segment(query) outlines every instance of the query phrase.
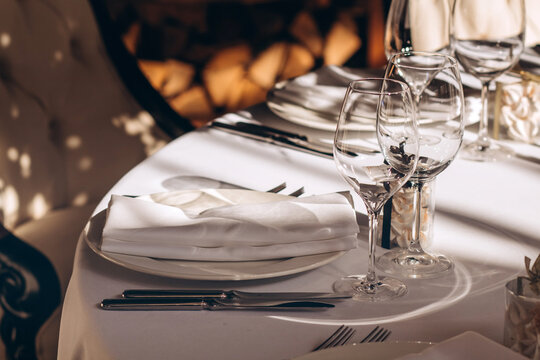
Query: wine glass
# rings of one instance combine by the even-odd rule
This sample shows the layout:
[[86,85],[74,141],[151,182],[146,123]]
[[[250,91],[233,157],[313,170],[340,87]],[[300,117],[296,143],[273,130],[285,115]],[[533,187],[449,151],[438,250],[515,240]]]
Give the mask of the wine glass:
[[482,2],[466,0],[456,0],[453,8],[450,34],[452,50],[456,58],[466,71],[481,81],[482,85],[481,95],[482,109],[478,133],[475,141],[464,146],[462,157],[472,160],[483,161],[496,161],[513,156],[512,150],[490,139],[488,132],[488,93],[490,83],[499,76],[508,71],[516,64],[524,48],[525,10],[524,0],[493,0],[489,4]]
[[[401,281],[388,277],[377,277],[374,266],[376,237],[377,235],[378,217],[385,202],[406,183],[416,167],[418,148],[418,131],[416,126],[413,100],[408,85],[400,81],[377,78],[369,78],[354,81],[349,84],[339,116],[334,141],[334,158],[338,171],[360,197],[365,205],[369,219],[368,270],[367,275],[351,275],[334,282],[334,291],[341,293],[353,293],[353,299],[361,301],[381,301],[404,295],[407,291],[405,286]],[[366,152],[364,148],[360,146],[366,134],[366,126],[371,126],[373,132],[369,133],[377,136],[381,151]]]
[[444,255],[427,253],[421,246],[420,239],[422,188],[448,167],[457,154],[462,142],[464,127],[463,117],[464,107],[463,91],[457,62],[454,58],[443,54],[412,51],[408,53],[400,53],[392,56],[386,67],[385,78],[405,81],[410,87],[416,106],[416,115],[420,137],[420,146],[418,164],[410,182],[414,190],[414,221],[412,228],[412,238],[407,248],[390,250],[377,259],[377,266],[385,272],[411,278],[425,278],[439,276],[452,269],[453,265],[452,261]]
[[384,41],[385,53],[388,60],[395,53],[414,51],[422,51],[446,53],[450,53],[449,29],[450,7],[448,1],[392,0],[386,22]]

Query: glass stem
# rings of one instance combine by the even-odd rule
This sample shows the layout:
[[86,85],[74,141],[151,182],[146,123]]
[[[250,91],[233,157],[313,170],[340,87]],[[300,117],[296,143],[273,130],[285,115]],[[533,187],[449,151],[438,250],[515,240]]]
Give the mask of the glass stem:
[[416,107],[415,112],[416,110],[416,114],[419,114],[419,106],[421,97],[421,93],[415,93],[414,95],[413,93],[414,102]]
[[419,181],[413,183],[414,191],[414,198],[413,203],[415,214],[413,226],[412,231],[412,238],[408,248],[408,251],[412,253],[422,253],[424,252],[421,246],[420,241],[421,217],[422,200],[422,196],[423,182]]
[[377,281],[377,277],[375,271],[375,253],[376,239],[378,232],[378,226],[379,212],[374,212],[368,211],[369,225],[368,251],[368,269],[366,279],[369,284],[373,284]]
[[488,97],[489,87],[490,81],[482,81],[481,99],[482,107],[477,141],[480,145],[485,147],[489,146],[488,125]]

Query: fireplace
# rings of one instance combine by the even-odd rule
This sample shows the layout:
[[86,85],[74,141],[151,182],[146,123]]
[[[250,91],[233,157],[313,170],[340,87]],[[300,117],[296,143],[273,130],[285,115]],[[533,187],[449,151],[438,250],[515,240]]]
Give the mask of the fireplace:
[[333,64],[355,67],[374,67],[384,64],[383,36],[384,14],[387,3],[383,0],[257,0],[230,1],[161,0],[109,0],[107,5],[115,27],[120,32],[125,46],[136,59],[140,69],[151,84],[161,95],[172,109],[198,127],[223,113],[233,111],[264,101],[267,91],[277,82],[306,73],[321,66]]

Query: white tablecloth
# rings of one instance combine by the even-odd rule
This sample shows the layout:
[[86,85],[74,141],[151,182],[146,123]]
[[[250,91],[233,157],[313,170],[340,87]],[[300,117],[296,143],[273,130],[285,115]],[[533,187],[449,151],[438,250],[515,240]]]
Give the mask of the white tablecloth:
[[[340,324],[349,324],[357,329],[356,339],[363,337],[376,323],[392,330],[391,340],[441,341],[470,329],[497,341],[502,342],[504,314],[504,283],[523,271],[523,256],[536,258],[540,249],[540,165],[515,159],[499,163],[479,163],[458,159],[437,178],[434,247],[457,260],[454,275],[432,280],[405,280],[410,292],[402,298],[381,304],[344,301],[329,311],[299,314],[236,311],[116,312],[99,310],[98,305],[103,298],[118,296],[126,288],[230,288],[272,291],[330,291],[332,282],[343,275],[366,272],[367,245],[364,241],[359,248],[318,269],[291,276],[262,280],[231,282],[207,282],[169,279],[132,271],[114,264],[93,253],[83,241],[79,242],[73,273],[64,304],[60,334],[59,359],[285,359],[305,354],[325,338]],[[254,189],[266,190],[286,180],[290,191],[304,185],[306,194],[348,190],[348,186],[338,175],[333,161],[211,129],[201,129],[179,138],[129,172],[110,192],[120,194],[142,194],[166,190],[167,180],[181,175],[198,175],[221,180]],[[253,108],[252,117],[270,124],[303,130],[276,118],[262,105]],[[521,144],[516,150],[540,157],[540,148]],[[95,213],[105,208],[110,194],[106,195]],[[313,131],[316,136],[330,135],[321,131]]]

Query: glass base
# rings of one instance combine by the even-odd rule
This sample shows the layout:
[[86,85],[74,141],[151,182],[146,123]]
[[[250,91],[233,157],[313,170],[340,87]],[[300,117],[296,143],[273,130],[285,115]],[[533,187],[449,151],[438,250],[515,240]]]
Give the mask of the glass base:
[[415,253],[411,252],[406,249],[398,249],[396,250],[390,250],[378,258],[376,264],[377,268],[389,274],[395,275],[406,278],[433,278],[446,275],[453,269],[453,262],[448,258],[443,255],[432,255],[425,252]]
[[367,301],[376,302],[390,300],[404,295],[408,292],[405,284],[399,280],[388,277],[378,277],[375,283],[368,282],[365,275],[352,275],[343,278],[335,282],[333,286],[334,291],[338,293],[353,293],[353,300],[360,301]]
[[514,153],[512,149],[493,141],[489,141],[485,142],[475,141],[476,142],[469,143],[464,146],[460,152],[460,156],[465,159],[470,160],[477,161],[490,162],[501,161],[513,157]]

